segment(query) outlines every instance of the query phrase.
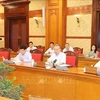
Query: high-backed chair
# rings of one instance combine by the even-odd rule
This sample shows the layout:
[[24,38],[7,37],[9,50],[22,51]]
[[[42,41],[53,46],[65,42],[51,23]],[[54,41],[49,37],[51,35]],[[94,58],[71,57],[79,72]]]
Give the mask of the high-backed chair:
[[4,47],[0,48],[0,51],[12,51],[12,49],[8,48],[2,48]]
[[43,51],[36,49],[32,50],[30,50],[30,53],[43,53]]
[[69,64],[74,67],[77,67],[78,63],[78,59],[77,54],[73,53],[75,52],[69,51],[67,51],[65,52],[66,56],[66,64]]
[[45,47],[40,45],[36,47],[38,48],[37,49],[43,53],[44,53],[44,51]]
[[32,60],[33,58],[35,62],[43,61],[43,53],[38,53],[34,52],[30,54],[32,54]]
[[100,48],[98,48],[98,56],[100,59]]
[[74,53],[77,54],[83,54],[83,48],[76,47],[72,48],[74,49]]
[[6,59],[10,59],[10,49],[4,48],[0,48],[0,57],[4,57]]
[[98,56],[100,59],[100,51],[98,51]]

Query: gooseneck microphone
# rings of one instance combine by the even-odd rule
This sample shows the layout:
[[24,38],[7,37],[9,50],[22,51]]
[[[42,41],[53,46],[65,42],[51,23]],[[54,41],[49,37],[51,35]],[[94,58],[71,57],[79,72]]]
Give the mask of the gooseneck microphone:
[[53,62],[53,67],[55,68],[55,65],[54,64],[55,64],[57,60],[56,58]]

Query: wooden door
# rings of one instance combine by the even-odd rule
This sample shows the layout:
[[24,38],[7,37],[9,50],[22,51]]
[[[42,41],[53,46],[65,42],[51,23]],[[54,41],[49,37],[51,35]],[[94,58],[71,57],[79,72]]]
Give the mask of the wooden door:
[[29,5],[30,1],[22,0],[19,2],[18,3],[17,0],[15,1],[17,2],[13,2],[3,4],[4,8],[4,21],[5,25],[4,23],[5,37],[5,46],[6,48],[10,48],[14,51],[17,51],[19,46],[23,44],[26,45],[28,45],[29,35]]
[[97,45],[99,49],[100,47],[100,11],[98,12],[97,13]]
[[26,19],[24,18],[22,19],[10,19],[10,27],[12,27],[8,30],[10,31],[9,34],[9,46],[13,51],[17,51],[19,46],[24,45],[22,44],[27,45],[28,39],[27,40],[26,26]]
[[91,44],[95,44],[99,47],[97,48],[100,48],[100,0],[92,0],[93,4],[92,2],[92,35]]

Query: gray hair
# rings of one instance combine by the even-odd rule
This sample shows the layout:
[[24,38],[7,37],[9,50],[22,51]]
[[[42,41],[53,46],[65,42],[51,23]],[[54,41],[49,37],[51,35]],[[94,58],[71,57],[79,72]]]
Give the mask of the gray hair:
[[59,44],[55,44],[54,47],[59,47],[61,50],[61,46]]

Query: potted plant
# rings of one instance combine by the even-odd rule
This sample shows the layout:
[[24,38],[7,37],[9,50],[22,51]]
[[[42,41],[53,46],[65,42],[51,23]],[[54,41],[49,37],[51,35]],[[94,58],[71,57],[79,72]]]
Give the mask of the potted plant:
[[25,86],[20,84],[18,85],[14,85],[14,81],[17,79],[15,77],[13,80],[9,80],[8,77],[8,75],[14,71],[15,69],[15,67],[10,66],[3,63],[0,63],[0,96],[10,98],[14,100],[23,100],[23,98],[21,98],[21,96],[23,92],[22,92],[25,87]]

